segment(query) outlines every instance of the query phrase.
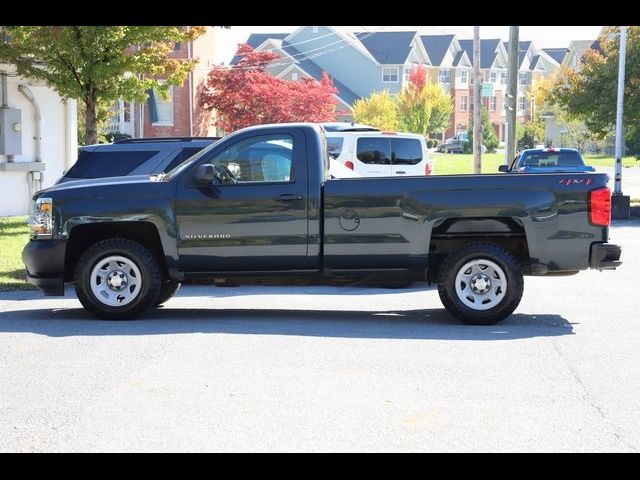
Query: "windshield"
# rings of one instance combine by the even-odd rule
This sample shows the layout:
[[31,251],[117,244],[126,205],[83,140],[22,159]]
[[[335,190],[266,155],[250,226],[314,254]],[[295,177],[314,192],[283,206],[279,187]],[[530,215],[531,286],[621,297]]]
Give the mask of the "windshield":
[[569,151],[555,152],[549,151],[547,152],[526,152],[521,155],[519,166],[524,167],[557,167],[578,166],[582,166],[583,163],[578,153],[574,151]]

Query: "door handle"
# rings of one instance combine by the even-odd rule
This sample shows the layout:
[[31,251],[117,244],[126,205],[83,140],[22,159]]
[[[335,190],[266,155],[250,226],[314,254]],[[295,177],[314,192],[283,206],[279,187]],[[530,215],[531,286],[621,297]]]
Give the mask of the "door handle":
[[298,200],[302,200],[303,197],[301,195],[291,194],[282,194],[273,198],[275,199],[273,200],[284,202]]
[[394,173],[399,174],[404,174],[407,172],[403,171],[397,171]]

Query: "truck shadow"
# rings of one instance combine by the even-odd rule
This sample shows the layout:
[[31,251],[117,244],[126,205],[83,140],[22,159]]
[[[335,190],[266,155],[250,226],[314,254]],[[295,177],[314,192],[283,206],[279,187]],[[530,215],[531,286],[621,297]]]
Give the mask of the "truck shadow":
[[137,320],[128,322],[115,322],[95,320],[81,308],[64,309],[34,309],[0,313],[0,332],[31,333],[52,337],[121,335],[126,336],[203,333],[215,334],[287,335],[296,336],[352,338],[432,340],[508,340],[528,338],[569,335],[573,334],[572,324],[560,315],[514,314],[501,323],[491,326],[469,326],[460,323],[442,309],[371,311],[341,310],[337,311],[317,310],[255,309],[194,309],[162,308],[154,311]]

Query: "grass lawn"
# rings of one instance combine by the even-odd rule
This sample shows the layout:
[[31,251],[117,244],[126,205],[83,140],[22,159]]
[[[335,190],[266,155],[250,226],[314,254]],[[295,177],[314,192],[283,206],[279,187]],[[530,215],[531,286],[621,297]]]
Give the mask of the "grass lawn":
[[[614,167],[615,163],[615,159],[613,157],[609,157],[602,155],[585,155],[584,157],[585,161],[588,165],[610,167]],[[636,167],[640,167],[640,161],[632,156],[623,157],[623,167],[626,168]]]
[[29,229],[27,225],[25,216],[18,217],[0,217],[0,291],[19,290],[28,290],[36,288],[26,281],[25,274],[25,269],[21,259],[22,250],[29,238]]
[[[464,174],[473,174],[473,154],[455,154],[433,153],[429,155],[434,161],[434,169],[433,173],[437,175]],[[498,167],[503,161],[505,155],[494,153],[492,154],[486,154],[482,155],[482,173],[498,173]]]
[[[430,157],[434,159],[434,174],[438,175],[459,174],[469,174],[473,173],[473,154],[454,154],[430,153]],[[498,166],[503,163],[504,153],[482,154],[482,173],[498,173]],[[585,155],[585,161],[588,165],[597,166],[605,166],[614,167],[614,159],[611,157],[607,157],[599,155]],[[623,167],[640,167],[640,162],[631,156],[623,158]]]

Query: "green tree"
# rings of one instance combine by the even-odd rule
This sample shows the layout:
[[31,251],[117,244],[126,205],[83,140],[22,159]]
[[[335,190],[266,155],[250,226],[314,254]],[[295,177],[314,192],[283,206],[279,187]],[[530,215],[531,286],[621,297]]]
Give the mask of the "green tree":
[[424,99],[431,107],[431,113],[427,130],[428,134],[432,134],[444,132],[449,126],[451,121],[451,117],[454,107],[453,99],[451,95],[447,94],[441,85],[437,84],[426,84],[423,90]]
[[[615,125],[617,94],[617,82],[619,51],[619,27],[608,27],[600,40],[600,46],[603,54],[590,48],[582,59],[579,70],[564,68],[560,71],[547,96],[547,101],[560,107],[567,115],[569,119],[582,121],[591,133],[602,139],[611,132]],[[640,152],[640,131],[636,125],[640,125],[640,26],[629,26],[627,40],[625,83],[624,114],[625,135],[629,146],[636,148],[635,154]]]
[[[482,127],[483,135],[483,140],[482,144],[486,147],[486,153],[494,153],[498,145],[498,139],[494,128],[490,121],[489,115],[487,109],[483,106],[481,110]],[[468,142],[465,143],[465,153],[469,153],[473,151],[473,121],[472,119],[468,133]]]
[[396,103],[396,112],[398,119],[399,128],[403,131],[425,135],[428,131],[430,120],[432,107],[426,94],[426,79],[427,73],[424,65],[411,70],[409,78],[409,82],[401,91],[395,99]]
[[[4,37],[6,42],[0,42],[0,60],[15,65],[20,75],[45,80],[63,99],[72,98],[83,102],[85,113],[85,143],[98,143],[98,125],[108,120],[110,107],[118,99],[146,101],[148,89],[156,89],[163,95],[167,95],[169,85],[181,85],[197,60],[169,58],[168,54],[172,51],[175,43],[194,39],[205,33],[205,27],[156,26],[0,26],[0,38]],[[161,83],[158,78],[163,78],[167,83]]]
[[518,149],[534,148],[536,144],[540,144],[544,142],[545,136],[545,128],[544,121],[537,114],[534,118],[527,122],[522,123],[518,123],[516,132],[517,140]]
[[379,92],[374,92],[367,98],[357,100],[352,107],[353,118],[356,122],[370,125],[379,128],[383,130],[394,131],[398,129],[398,119],[396,109],[396,103],[387,90]]

